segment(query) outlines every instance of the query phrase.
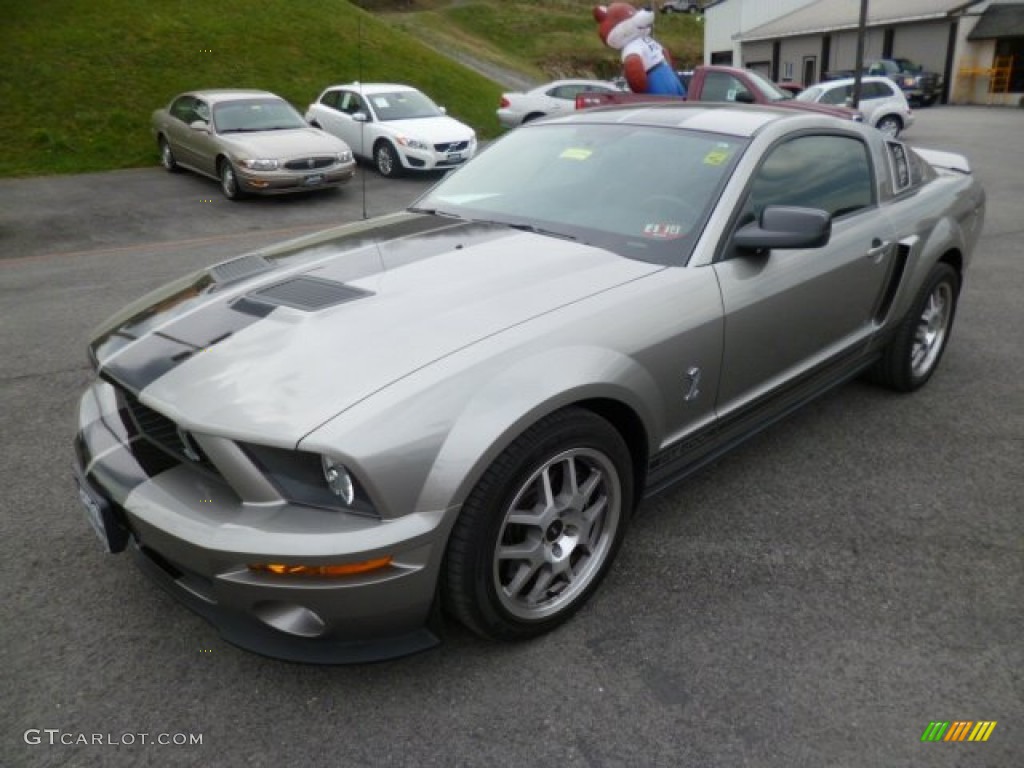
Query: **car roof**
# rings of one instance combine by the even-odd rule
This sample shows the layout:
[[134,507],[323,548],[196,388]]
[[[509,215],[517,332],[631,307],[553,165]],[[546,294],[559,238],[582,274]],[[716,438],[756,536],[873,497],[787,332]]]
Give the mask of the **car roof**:
[[420,90],[410,85],[391,83],[370,83],[350,82],[350,83],[331,85],[324,90],[338,89],[342,88],[352,90],[356,90],[363,94],[389,93],[397,91],[416,91]]
[[[842,87],[854,84],[854,78],[844,78],[828,81],[821,82],[811,87],[819,87],[828,89],[836,87]],[[862,76],[861,82],[884,82],[888,84],[893,83],[890,78],[882,76]]]
[[257,89],[204,89],[181,94],[182,96],[187,95],[202,99],[210,104],[243,99],[262,98],[283,99],[279,96],[271,92]]
[[596,123],[658,126],[680,128],[745,138],[750,138],[767,126],[784,122],[799,123],[807,127],[838,127],[847,128],[860,124],[826,114],[771,106],[721,103],[692,103],[674,101],[670,102],[645,102],[584,109],[544,121],[544,125],[571,123]]

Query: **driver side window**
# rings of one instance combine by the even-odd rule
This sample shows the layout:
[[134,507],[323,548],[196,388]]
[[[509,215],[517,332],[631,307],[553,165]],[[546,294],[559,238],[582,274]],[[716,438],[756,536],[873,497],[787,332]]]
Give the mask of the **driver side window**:
[[824,210],[835,218],[871,207],[875,204],[871,169],[867,147],[854,137],[831,135],[811,135],[789,140],[771,149],[753,177],[739,225],[758,219],[766,206],[775,205],[796,206]]

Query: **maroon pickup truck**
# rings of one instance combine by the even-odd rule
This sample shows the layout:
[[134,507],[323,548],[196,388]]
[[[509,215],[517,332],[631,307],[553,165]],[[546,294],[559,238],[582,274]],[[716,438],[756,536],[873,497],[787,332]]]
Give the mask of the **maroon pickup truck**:
[[[790,94],[756,71],[719,65],[705,65],[696,68],[689,83],[686,99],[690,101],[723,102],[770,105],[793,109],[828,114],[861,122],[863,118],[859,112],[842,106],[796,101]],[[584,92],[576,96],[576,109],[618,104],[667,100],[678,100],[679,97],[619,92],[598,93],[594,92]]]

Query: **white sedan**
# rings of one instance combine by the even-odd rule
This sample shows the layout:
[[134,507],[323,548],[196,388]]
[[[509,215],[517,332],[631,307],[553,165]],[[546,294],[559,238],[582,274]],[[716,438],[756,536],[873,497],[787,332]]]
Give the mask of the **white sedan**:
[[[902,91],[893,81],[886,77],[862,76],[860,99],[858,109],[864,116],[865,122],[877,128],[891,138],[897,138],[903,130],[912,125],[914,119],[912,110]],[[837,105],[845,105],[852,97],[854,78],[845,78],[832,81],[821,82],[800,92],[795,98],[800,101]]]
[[584,92],[613,92],[623,90],[609,81],[578,79],[556,80],[526,92],[511,92],[502,94],[497,114],[500,123],[507,128],[512,128],[535,119],[549,115],[571,112],[575,110],[575,99],[578,94]]
[[304,118],[312,125],[343,139],[352,149],[356,156],[371,160],[384,177],[395,177],[406,171],[428,171],[448,169],[462,164],[473,156],[477,147],[476,135],[472,128],[446,115],[445,110],[417,89],[405,85],[382,83],[352,83],[328,87],[308,109]]

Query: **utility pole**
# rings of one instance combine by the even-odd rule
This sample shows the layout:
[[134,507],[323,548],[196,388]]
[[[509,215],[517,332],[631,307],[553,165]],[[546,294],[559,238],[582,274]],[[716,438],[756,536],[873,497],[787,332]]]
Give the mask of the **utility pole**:
[[853,88],[850,107],[858,110],[861,96],[862,74],[864,66],[864,46],[866,31],[866,25],[868,9],[868,0],[861,0],[857,39],[855,67]]

